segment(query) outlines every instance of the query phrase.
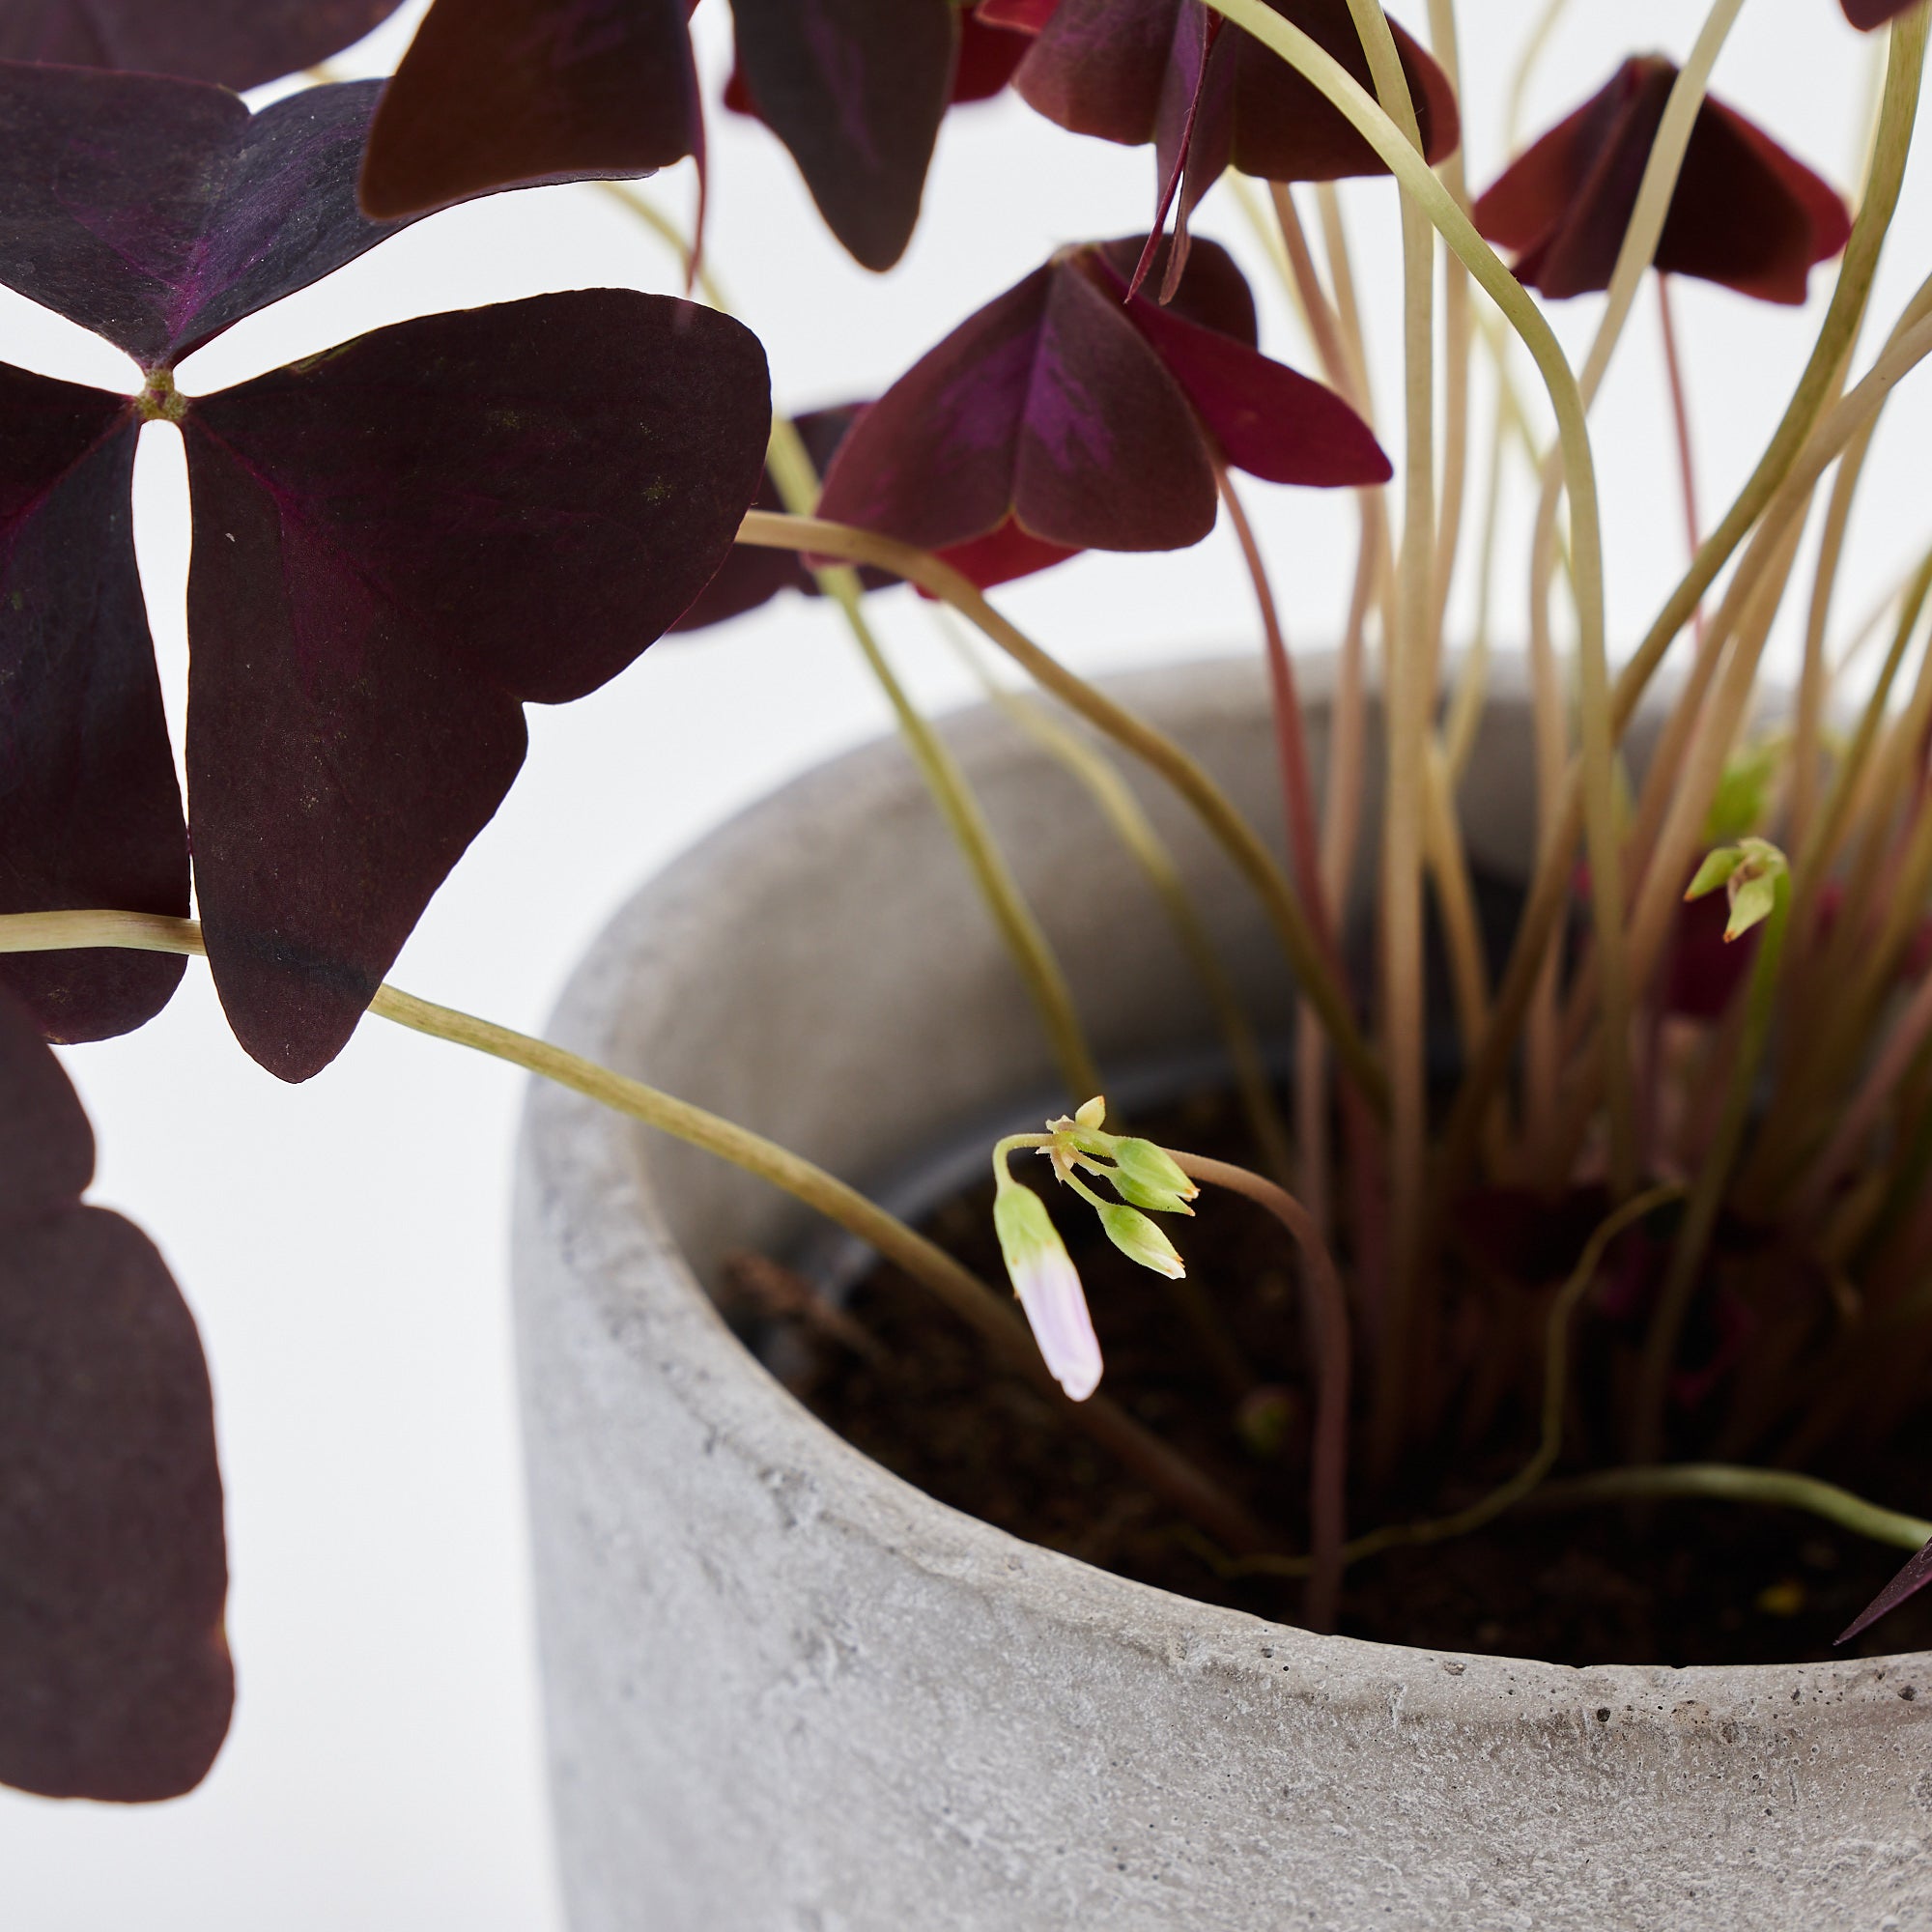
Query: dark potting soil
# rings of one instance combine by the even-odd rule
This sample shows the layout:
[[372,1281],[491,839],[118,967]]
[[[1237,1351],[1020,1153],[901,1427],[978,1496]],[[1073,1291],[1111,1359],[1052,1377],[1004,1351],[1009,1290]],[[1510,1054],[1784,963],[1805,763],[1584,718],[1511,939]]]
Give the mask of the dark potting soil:
[[[1932,1591],[1915,1599],[1844,1652],[1831,1642],[1892,1575],[1907,1553],[1861,1539],[1807,1514],[1733,1503],[1666,1501],[1636,1512],[1625,1504],[1522,1508],[1462,1539],[1385,1552],[1350,1567],[1344,1583],[1339,1629],[1349,1635],[1443,1650],[1524,1656],[1570,1663],[1770,1663],[1932,1649]],[[1176,1513],[1062,1418],[1030,1383],[998,1366],[982,1344],[899,1270],[882,1264],[855,1285],[839,1320],[787,1315],[782,1271],[763,1269],[755,1321],[797,1394],[856,1447],[936,1498],[1037,1544],[1179,1594],[1288,1622],[1299,1620],[1302,1585],[1277,1577],[1228,1575]],[[1231,1388],[1180,1311],[1172,1285],[1118,1257],[1088,1211],[1066,1199],[1041,1161],[1036,1176],[1084,1278],[1106,1362],[1105,1392],[1282,1529],[1284,1547],[1305,1549],[1308,1417],[1296,1264],[1279,1225],[1234,1197],[1203,1198],[1193,1220],[1168,1223],[1196,1281],[1224,1314],[1249,1365],[1271,1386],[1276,1441],[1243,1439]],[[1350,1530],[1455,1511],[1516,1472],[1534,1446],[1546,1291],[1483,1338],[1482,1352],[1515,1371],[1479,1415],[1466,1394],[1431,1451],[1415,1456],[1385,1492],[1350,1497]],[[1199,1095],[1133,1122],[1135,1131],[1202,1153],[1253,1161],[1236,1109],[1217,1095]],[[1932,1430],[1916,1427],[1880,1456],[1818,1471],[1882,1503],[1913,1508],[1932,1455]],[[989,1282],[1005,1282],[990,1217],[991,1177],[928,1215],[923,1230]],[[1568,1453],[1557,1477],[1589,1465]],[[1898,1693],[1932,1696],[1932,1679]],[[1587,1412],[1565,1435],[1589,1430]]]

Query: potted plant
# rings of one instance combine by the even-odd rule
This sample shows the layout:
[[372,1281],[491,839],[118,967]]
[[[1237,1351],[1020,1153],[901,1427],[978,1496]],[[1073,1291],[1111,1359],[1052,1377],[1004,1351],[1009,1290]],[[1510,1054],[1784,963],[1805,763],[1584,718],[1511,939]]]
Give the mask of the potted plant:
[[[1739,7],[1719,0],[1683,68],[1634,58],[1479,195],[1460,165],[1455,8],[1432,5],[1429,52],[1366,0],[989,0],[788,7],[737,0],[734,99],[787,145],[834,233],[869,269],[904,249],[949,102],[1009,85],[1079,134],[1153,146],[1156,190],[1147,234],[1070,245],[848,407],[775,415],[760,344],[716,303],[585,290],[400,324],[212,396],[185,394],[177,363],[243,318],[452,201],[535,181],[635,176],[704,149],[683,7],[437,2],[388,87],[324,84],[252,114],[217,82],[243,85],[305,63],[383,8],[276,9],[260,37],[228,40],[160,9],[125,45],[55,12],[1,48],[0,279],[128,350],[146,379],[137,396],[85,390],[11,368],[1,648],[14,713],[0,943],[6,961],[10,1246],[1,1316],[19,1397],[0,1467],[0,1548],[13,1584],[0,1776],[51,1795],[165,1796],[206,1770],[232,1694],[220,1627],[224,1557],[205,1369],[175,1289],[126,1222],[78,1205],[91,1167],[85,1123],[43,1044],[128,1032],[203,952],[239,1039],[263,1065],[299,1080],[338,1052],[366,1011],[528,1067],[554,1085],[534,1101],[522,1210],[533,1464],[562,1826],[576,1912],[586,1925],[635,1923],[641,1888],[673,1921],[1055,1923],[1099,1904],[1119,1923],[1478,1922],[1508,1901],[1553,1923],[1917,1909],[1928,1887],[1917,1849],[1845,1861],[1850,1841],[1904,1844],[1920,1791],[1911,1660],[1671,1678],[1326,1636],[1393,1551],[1461,1547],[1520,1509],[1579,1509],[1641,1546],[1674,1498],[1775,1507],[1915,1554],[1846,1636],[1915,1591],[1932,1527],[1833,1481],[1858,1444],[1909,1443],[1924,1231],[1923,775],[1930,682],[1912,668],[1924,570],[1901,587],[1891,646],[1868,689],[1833,691],[1832,618],[1865,449],[1891,390],[1932,346],[1924,302],[1868,315],[1873,274],[1896,205],[1918,99],[1922,6],[1844,8],[1884,38],[1884,78],[1857,211],[1707,80]],[[559,1023],[565,1045],[430,1005],[384,982],[410,929],[522,757],[522,707],[588,694],[659,637],[790,588],[835,599],[891,697],[914,770],[874,754],[765,810],[656,888],[595,954]],[[666,1131],[868,1241],[987,1345],[981,1381],[1026,1394],[1027,1428],[1131,1490],[1193,1602],[1038,1550],[938,1505],[842,1447],[758,1370],[695,1285],[795,1230],[733,1178],[653,1148],[646,1203],[630,1121]],[[1613,675],[1588,410],[1645,276],[1698,276],[1772,303],[1836,263],[1816,344],[1728,513],[1706,531],[1696,505],[1685,402],[1663,481],[1682,489],[1692,553],[1647,633]],[[985,592],[1085,550],[1166,550],[1194,543],[1225,514],[1254,587],[1266,694],[1221,672],[1137,691],[1094,686],[1029,639]],[[1224,1305],[1185,1289],[1160,1319],[1225,1384],[1166,1428],[1131,1381],[1123,1405],[1065,1241],[1009,1160],[1037,1149],[1079,1228],[1183,1283],[1190,1234],[1244,1193],[1280,1222],[1307,1318],[1253,1349],[1238,1270]],[[1474,398],[1527,448],[1537,488],[1520,677],[1478,649],[1453,662],[1445,605],[1463,517]],[[991,1139],[991,1222],[1032,1332],[973,1269],[838,1177],[867,1178],[1052,1070],[1066,1094],[1037,1130]],[[128,529],[132,440],[148,421],[177,425],[193,499],[185,817],[149,654]],[[1358,595],[1333,664],[1296,666],[1235,473],[1357,492]],[[949,737],[920,714],[876,648],[864,596],[912,582],[1019,665],[1082,728],[1021,703]],[[1387,454],[1370,419],[1343,233],[1319,184],[1392,174],[1402,198],[1406,389]],[[1097,1067],[1190,1041],[1177,1004],[1216,1017],[1251,1137],[1244,1160],[1111,1115]],[[1252,294],[1223,249],[1191,232],[1201,196],[1232,166],[1259,189],[1321,382],[1261,353]],[[1758,671],[1808,512],[1827,494],[1802,677],[1770,733],[1754,724]],[[766,1321],[873,1361],[878,1342],[770,1262],[735,1264]],[[1589,353],[1573,366],[1543,305],[1605,292]],[[1261,1038],[1293,1035],[1292,1099],[1274,1091]],[[1691,1833],[1714,1804],[1739,1822],[1721,1863]],[[1472,1821],[1503,1846],[1495,1870],[1457,1861]],[[1326,280],[1294,185],[1317,183]],[[1160,806],[1122,787],[1124,755],[1159,781]],[[1554,641],[1559,588],[1575,613],[1571,658]],[[1540,447],[1526,361],[1555,427]]]

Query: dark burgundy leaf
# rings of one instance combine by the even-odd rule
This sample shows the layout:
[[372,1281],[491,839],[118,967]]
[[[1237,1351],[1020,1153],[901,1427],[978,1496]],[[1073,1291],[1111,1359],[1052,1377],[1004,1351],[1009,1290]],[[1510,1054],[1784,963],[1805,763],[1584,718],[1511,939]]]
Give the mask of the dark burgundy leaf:
[[[1607,288],[1677,69],[1661,56],[1628,60],[1603,90],[1528,148],[1476,203],[1473,219],[1484,236],[1518,252],[1515,272],[1525,284],[1557,298]],[[1704,278],[1766,300],[1794,304],[1804,300],[1809,269],[1842,249],[1851,228],[1845,206],[1830,185],[1731,108],[1707,97],[1695,123],[1654,262],[1659,270]]]
[[[1393,473],[1389,460],[1361,417],[1332,390],[1264,356],[1242,340],[1137,295],[1126,300],[1126,314],[1179,383],[1229,464],[1271,482],[1321,487],[1362,486],[1386,482]],[[1195,273],[1195,259],[1211,253],[1222,258],[1206,283],[1215,292],[1198,304],[1202,308],[1222,308],[1226,298],[1216,299],[1235,265],[1214,243],[1199,243],[1191,250],[1180,287]],[[1126,285],[1103,252],[1095,267],[1118,296],[1124,297]],[[1117,252],[1132,243],[1111,244]]]
[[1028,533],[1010,516],[988,534],[940,550],[938,556],[982,589],[1037,572],[1078,554],[1080,547],[1056,545]]
[[1025,533],[1069,549],[1157,550],[1183,547],[1204,537],[1215,520],[1215,491],[1210,462],[1184,396],[1124,314],[1080,269],[1064,257],[1037,271],[967,321],[900,379],[853,429],[829,475],[820,509],[826,517],[876,529],[925,549],[943,551],[996,530],[1011,515]]
[[[1200,241],[1193,244],[1179,282],[1164,303],[1168,312],[1234,338],[1251,349],[1259,347],[1258,312],[1247,280],[1227,250],[1215,242]],[[1094,245],[1094,250],[1120,285],[1128,283],[1145,249],[1147,237],[1131,236]]]
[[[1031,43],[1031,33],[985,24],[976,13],[964,12],[959,14],[960,42],[950,96],[950,105],[969,104],[992,98],[1004,90]],[[723,94],[724,104],[731,111],[759,119],[763,119],[740,68],[735,62]]]
[[[1276,181],[1327,180],[1386,171],[1373,150],[1316,88],[1265,46],[1193,0],[1065,0],[1048,14],[1029,8],[997,10],[990,17],[1009,25],[1039,21],[1035,45],[1015,72],[1012,85],[1038,112],[1073,130],[1130,145],[1155,143],[1161,204],[1178,187],[1181,229],[1199,199],[1230,163],[1252,175]],[[1391,23],[1429,160],[1439,161],[1461,139],[1455,96],[1439,67],[1401,27]],[[1372,86],[1367,60],[1346,0],[1267,0],[1274,10],[1304,31],[1365,86]]]
[[[694,631],[732,618],[759,606],[787,588],[811,596],[819,595],[815,579],[796,553],[734,545],[714,578],[670,628],[674,632]],[[794,419],[818,476],[825,475],[851,425],[867,405],[847,404],[807,412]],[[777,511],[785,507],[776,483],[767,469],[752,507]],[[887,573],[867,567],[860,571],[861,583],[869,590],[897,582]]]
[[56,1056],[47,1048],[20,1002],[0,990],[0,1228],[70,1210],[93,1181],[96,1144],[85,1112]]
[[1907,11],[1918,0],[1840,0],[1844,15],[1851,24],[1861,31],[1869,31],[1896,17]]
[[494,189],[588,178],[641,176],[703,151],[701,107],[687,28],[687,0],[436,0],[385,91],[369,138],[359,190],[364,212],[380,220],[412,216]]
[[[185,917],[188,910],[188,854],[180,798],[132,544],[129,490],[138,421],[128,399],[0,366],[0,913],[111,906]],[[104,949],[0,958],[0,982],[27,1001],[43,1035],[68,1040],[99,1038],[133,1029],[161,1009],[181,979],[185,961],[166,955]]]
[[246,89],[315,65],[354,43],[397,9],[401,0],[10,0],[0,14],[0,58],[166,74]]
[[914,228],[937,129],[951,97],[959,30],[953,0],[732,0],[740,63],[749,96],[793,156],[828,226],[862,265],[881,271],[899,260]]
[[680,614],[717,571],[757,485],[771,419],[763,350],[738,323],[694,304],[626,291],[588,290],[405,323],[194,404],[185,422],[194,520],[187,761],[197,892],[216,987],[243,1047],[282,1078],[307,1078],[337,1053],[434,890],[503,797],[525,755],[524,701],[560,702],[585,695],[623,668]]
[[233,1705],[233,1673],[223,1629],[226,1560],[210,1386],[195,1325],[165,1264],[142,1233],[118,1215],[78,1204],[93,1167],[92,1135],[71,1088],[21,1008],[0,992],[0,1781],[43,1795],[137,1803],[178,1796],[201,1780],[221,1745]]
[[975,12],[963,12],[960,15],[960,43],[951,94],[952,105],[966,104],[993,98],[1005,89],[1031,43],[1031,34],[985,21]]
[[1762,928],[1754,928],[1730,943],[1724,939],[1730,909],[1724,894],[1714,893],[1681,905],[1676,911],[1659,995],[1664,1011],[1705,1021],[1722,1017],[1753,964]]
[[1932,1541],[1909,1558],[1897,1574],[1834,1641],[1842,1645],[1852,1640],[1932,1581]]
[[0,280],[117,344],[148,367],[170,364],[240,319],[322,277],[394,232],[356,213],[353,178],[380,84],[368,82],[306,90],[251,116],[237,96],[204,83],[85,70],[4,65],[0,80]]
[[[1231,28],[1229,52],[1216,55],[1236,65],[1232,162],[1245,172],[1268,180],[1329,180],[1387,172],[1372,148],[1317,89],[1262,43]],[[1398,22],[1389,23],[1416,113],[1425,156],[1433,165],[1446,158],[1461,143],[1460,114],[1455,93],[1442,70]],[[1346,0],[1268,0],[1269,6],[1300,27],[1371,93],[1375,91],[1367,60]]]
[[988,26],[1016,31],[1032,36],[1041,31],[1057,10],[1061,0],[980,0],[975,11],[976,17]]
[[1218,244],[1201,243],[1178,282],[1171,311],[1126,294],[1125,268],[1140,257],[1145,238],[1129,238],[1063,254],[966,322],[895,384],[853,432],[828,478],[821,513],[936,551],[982,586],[1047,566],[1079,549],[1175,549],[1196,541],[1213,525],[1213,455],[1272,480],[1326,485],[1384,482],[1391,468],[1368,428],[1337,396],[1256,352],[1254,301],[1237,268]]

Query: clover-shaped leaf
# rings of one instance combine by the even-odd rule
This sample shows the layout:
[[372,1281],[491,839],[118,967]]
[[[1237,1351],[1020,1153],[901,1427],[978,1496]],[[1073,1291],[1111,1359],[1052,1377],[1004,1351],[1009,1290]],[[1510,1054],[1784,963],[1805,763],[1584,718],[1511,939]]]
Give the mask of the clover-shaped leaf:
[[[1174,313],[1126,293],[1125,266],[1143,250],[1143,238],[1064,252],[965,322],[892,387],[853,428],[828,476],[820,512],[940,553],[981,585],[1040,567],[1081,549],[1179,549],[1204,537],[1216,520],[1215,462],[1220,460],[1282,482],[1367,484],[1386,480],[1391,469],[1366,424],[1332,392],[1262,355],[1253,346],[1253,303],[1226,251],[1202,243],[1179,286]],[[1216,316],[1222,328],[1191,318]]]
[[0,1781],[43,1795],[131,1802],[176,1797],[201,1780],[224,1738],[233,1702],[233,1673],[223,1632],[226,1556],[209,1378],[194,1323],[165,1264],[144,1234],[118,1214],[80,1204],[94,1167],[93,1137],[77,1098],[28,1012],[0,991]]
[[[129,489],[138,423],[126,399],[0,367],[0,911],[111,906],[181,917],[189,911],[189,869],[185,829],[132,543]],[[107,1037],[138,1026],[167,1003],[186,962],[164,955],[106,951],[9,956],[3,975],[49,1037],[71,1040]]]
[[[955,106],[990,99],[1007,87],[1018,64],[1032,45],[1032,33],[986,23],[976,11],[958,12],[959,43],[949,97],[949,105]],[[765,119],[745,77],[742,65],[735,62],[722,98],[729,110],[757,119]]]
[[234,323],[356,258],[400,225],[368,221],[356,211],[353,185],[380,82],[307,89],[254,115],[226,89],[146,75],[0,65],[0,281],[115,343],[148,368],[172,364]]
[[[1529,147],[1476,203],[1472,218],[1485,237],[1518,252],[1515,272],[1523,283],[1556,298],[1607,288],[1677,70],[1666,58],[1651,56],[1626,61],[1604,89]],[[1699,110],[1654,259],[1658,270],[1702,277],[1762,299],[1792,304],[1804,300],[1809,269],[1843,248],[1851,227],[1843,202],[1827,183],[1732,108],[1708,97]]]
[[179,76],[244,90],[315,65],[356,42],[396,10],[401,0],[11,0],[0,12],[0,60],[40,62]]
[[[420,213],[469,194],[548,181],[643,174],[690,155],[703,162],[703,125],[686,23],[691,0],[436,0],[389,86],[371,134],[361,186],[363,207],[379,218]],[[916,220],[936,132],[952,95],[960,33],[954,0],[733,0],[739,70],[748,98],[792,153],[826,221],[854,257],[874,270],[889,268],[902,254]]]
[[[88,197],[71,220],[32,186],[0,199],[0,279],[29,286],[154,361],[142,398],[108,397],[15,370],[0,371],[11,417],[34,428],[0,446],[0,690],[24,728],[0,749],[17,802],[0,835],[0,911],[106,903],[185,911],[186,846],[126,526],[132,439],[143,416],[176,420],[186,439],[193,517],[187,756],[195,886],[216,988],[245,1048],[283,1078],[306,1078],[337,1053],[430,895],[507,790],[524,755],[523,701],[564,702],[612,677],[682,612],[720,567],[757,482],[769,426],[768,378],[756,338],[715,311],[629,291],[582,291],[402,324],[209,398],[175,393],[171,357],[381,238],[355,212],[340,149],[318,170],[313,141],[273,139],[276,128],[341,130],[366,121],[375,90],[350,87],[238,140],[234,99],[189,82],[17,67],[0,70],[0,101],[29,99],[44,155],[82,152]],[[177,969],[79,953],[4,962],[0,979],[29,996],[45,1032],[94,1037],[141,1023],[172,991]],[[133,235],[155,181],[172,196],[167,242],[114,272],[96,237]],[[99,131],[130,99],[145,111]]]
[[639,176],[703,152],[702,117],[687,25],[688,0],[437,0],[389,82],[370,132],[360,184],[361,206],[377,219],[415,215],[495,189],[586,178]]
[[890,268],[901,256],[913,231],[938,127],[950,102],[959,38],[957,13],[951,0],[732,0],[741,71],[762,116],[793,155],[826,222],[856,260],[873,270]]
[[[1365,140],[1315,86],[1261,43],[1196,0],[1062,0],[1050,13],[1034,5],[998,0],[981,11],[995,23],[1022,27],[1038,20],[1037,41],[1013,76],[1013,88],[1040,113],[1069,129],[1127,145],[1154,144],[1160,216],[1178,196],[1179,243],[1174,259],[1176,272],[1184,264],[1186,222],[1198,201],[1231,164],[1251,175],[1275,181],[1328,180],[1387,171]],[[1461,138],[1455,95],[1440,68],[1402,28],[1390,23],[1431,162],[1451,154]],[[1366,86],[1371,85],[1367,57],[1346,0],[1267,0]]]

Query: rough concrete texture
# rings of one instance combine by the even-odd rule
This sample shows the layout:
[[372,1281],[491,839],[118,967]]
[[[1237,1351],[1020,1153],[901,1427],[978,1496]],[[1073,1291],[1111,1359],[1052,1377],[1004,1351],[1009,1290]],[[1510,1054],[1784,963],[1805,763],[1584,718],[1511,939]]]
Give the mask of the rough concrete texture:
[[[530,1098],[518,1191],[516,1275],[554,1787],[575,1932],[989,1932],[1455,1928],[1878,1928],[1932,1926],[1932,1656],[1781,1669],[1570,1668],[1324,1639],[1137,1585],[1022,1543],[937,1504],[850,1450],[786,1395],[726,1331],[699,1285],[725,1248],[795,1242],[802,1216],[768,1188],[551,1088]],[[634,899],[588,956],[554,1022],[565,1042],[761,1129],[857,1181],[1047,1081],[1047,1061],[1023,998],[903,753],[883,744],[797,783],[714,837]],[[1146,893],[1068,780],[987,716],[969,714],[951,734],[1087,1003],[1102,1063],[1206,1039],[1201,1005]],[[1260,826],[1276,815],[1260,674],[1236,666],[1122,681],[1119,693],[1207,758]],[[1279,1014],[1279,972],[1253,903],[1164,798],[1147,790],[1254,1003]],[[1472,766],[1472,843],[1496,863],[1520,862],[1530,826],[1521,702],[1503,703]]]

